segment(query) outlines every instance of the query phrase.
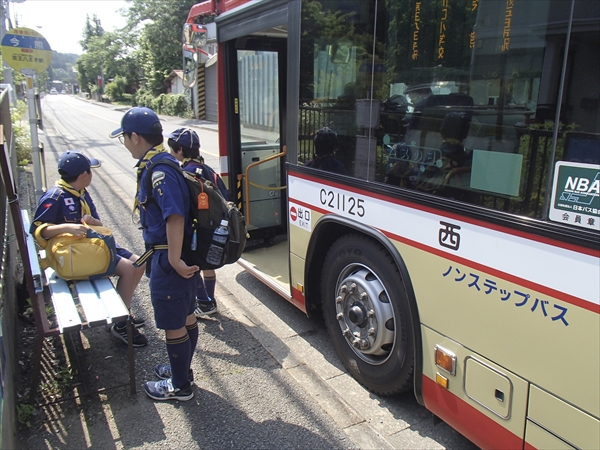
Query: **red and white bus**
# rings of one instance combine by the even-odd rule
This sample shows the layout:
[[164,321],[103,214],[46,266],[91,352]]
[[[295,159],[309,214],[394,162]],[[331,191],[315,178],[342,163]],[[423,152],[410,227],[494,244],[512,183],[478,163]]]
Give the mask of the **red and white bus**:
[[[323,314],[338,355],[351,375],[375,393],[394,394],[411,388],[420,403],[482,448],[600,448],[600,3],[596,0],[263,0],[202,2],[192,7],[187,25],[190,37],[199,30],[208,30],[206,45],[216,45],[221,170],[249,223],[250,243],[240,264],[307,314]],[[315,138],[324,127],[331,137],[329,150],[315,146]]]

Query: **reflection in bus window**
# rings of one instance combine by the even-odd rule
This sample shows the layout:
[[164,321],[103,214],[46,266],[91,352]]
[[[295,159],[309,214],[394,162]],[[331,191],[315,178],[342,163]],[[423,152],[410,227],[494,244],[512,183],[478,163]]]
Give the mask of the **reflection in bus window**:
[[[436,2],[409,1],[403,2],[347,2],[341,10],[339,1],[303,1],[301,56],[300,66],[311,70],[303,70],[300,75],[299,160],[305,163],[312,155],[312,137],[318,129],[328,125],[338,133],[339,148],[337,156],[352,177],[413,190],[540,219],[545,219],[544,204],[548,190],[548,176],[556,162],[564,159],[593,163],[600,158],[599,86],[600,66],[598,48],[600,2],[593,0],[575,0],[574,15],[579,20],[570,30],[564,18],[570,15],[571,1],[508,2],[503,0]],[[466,156],[458,161],[443,157],[441,149],[446,139],[440,131],[444,118],[454,113],[463,115],[466,128],[458,139]],[[561,79],[565,42],[571,41],[568,57],[566,79]],[[562,82],[563,102],[556,99]],[[554,128],[559,131],[554,143]]]
[[341,161],[335,158],[335,152],[338,147],[337,133],[327,127],[321,128],[323,129],[318,130],[314,138],[314,156],[304,164],[308,167],[313,167],[319,169],[344,175],[347,175],[347,172]]

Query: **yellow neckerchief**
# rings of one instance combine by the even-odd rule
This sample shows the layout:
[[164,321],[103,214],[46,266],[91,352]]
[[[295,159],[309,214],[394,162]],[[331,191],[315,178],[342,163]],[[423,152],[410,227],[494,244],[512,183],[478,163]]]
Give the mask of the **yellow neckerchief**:
[[149,161],[155,156],[160,153],[166,151],[161,143],[160,145],[150,149],[146,153],[138,162],[136,166],[137,168],[137,182],[135,198],[134,203],[134,213],[138,208],[139,204],[138,195],[140,186],[141,178],[142,173],[146,166]]
[[82,211],[82,216],[88,214],[86,215],[91,215],[91,210],[85,198],[86,191],[85,188],[79,191],[74,188],[69,184],[60,178],[56,183],[56,187],[57,186],[68,192],[76,197],[80,200]]
[[203,165],[204,163],[204,162],[203,158],[199,157],[200,158],[184,158],[182,162],[182,166],[186,166],[186,164],[190,162],[194,162]]

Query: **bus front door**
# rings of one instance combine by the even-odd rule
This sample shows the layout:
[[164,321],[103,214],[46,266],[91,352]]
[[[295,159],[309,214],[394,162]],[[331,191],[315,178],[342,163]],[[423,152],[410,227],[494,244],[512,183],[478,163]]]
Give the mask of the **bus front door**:
[[285,146],[283,142],[283,115],[285,111],[285,57],[286,39],[276,37],[254,36],[247,36],[231,41],[229,49],[229,73],[238,75],[229,78],[230,99],[233,103],[233,114],[229,115],[231,127],[229,151],[229,166],[238,174],[237,193],[238,203],[246,217],[249,234],[248,248],[273,244],[275,237],[286,233],[285,214]]

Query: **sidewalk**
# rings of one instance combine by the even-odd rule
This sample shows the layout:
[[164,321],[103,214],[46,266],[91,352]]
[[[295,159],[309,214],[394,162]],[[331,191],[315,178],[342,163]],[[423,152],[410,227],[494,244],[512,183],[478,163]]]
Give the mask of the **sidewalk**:
[[[154,402],[147,398],[140,387],[143,382],[154,377],[151,369],[165,358],[163,332],[154,328],[147,282],[140,284],[136,293],[136,313],[147,320],[144,332],[150,341],[147,347],[135,350],[138,392],[133,398],[122,388],[103,394],[39,408],[32,429],[19,432],[21,448],[215,448],[295,448],[307,446],[313,448],[394,448],[377,433],[356,410],[342,399],[317,373],[304,352],[310,344],[291,347],[280,338],[286,326],[274,322],[274,318],[265,311],[260,314],[269,324],[258,318],[256,306],[250,307],[225,288],[236,281],[227,279],[223,268],[220,272],[216,295],[219,300],[220,314],[199,322],[201,337],[194,357],[193,366],[197,386],[194,399],[188,402]],[[91,387],[108,379],[126,379],[125,352],[121,342],[112,338],[107,330],[100,328],[83,332],[82,370]],[[119,242],[130,248],[138,248],[141,244],[131,245],[126,241],[129,235],[140,238],[136,225],[119,220],[124,214],[113,205],[98,201],[99,213],[109,227],[119,231]],[[216,131],[217,124],[162,116],[170,122]],[[47,158],[59,151],[50,128],[49,132],[44,138],[49,141]],[[101,178],[96,178],[94,198],[104,198]],[[55,177],[54,162],[48,159],[49,182]],[[128,107],[89,102],[120,111]],[[111,185],[107,190],[113,198],[119,198]],[[235,265],[226,267],[237,273],[242,269]]]
[[[268,301],[264,292],[270,290],[235,265],[219,269],[217,296],[221,313],[213,319],[199,322],[205,341],[200,342],[194,358],[194,372],[198,377],[199,390],[193,402],[153,404],[141,391],[132,400],[124,395],[116,399],[112,393],[99,405],[84,403],[79,410],[79,416],[61,422],[60,418],[68,416],[67,408],[58,412],[45,412],[53,421],[40,436],[31,437],[38,444],[64,443],[51,448],[78,448],[94,442],[99,447],[98,436],[111,447],[176,448],[255,448],[255,437],[244,436],[245,430],[255,434],[257,425],[272,421],[262,408],[267,405],[283,417],[296,414],[299,406],[302,416],[312,418],[325,433],[314,431],[309,422],[304,427],[314,432],[306,435],[304,428],[291,428],[287,446],[273,440],[282,430],[282,424],[258,428],[260,435],[267,438],[257,448],[309,447],[381,449],[402,448],[471,448],[464,438],[444,424],[434,427],[431,414],[419,406],[410,392],[393,401],[373,395],[361,386],[345,371],[330,345],[325,329],[279,298]],[[162,336],[147,325],[146,332],[150,341],[148,348],[136,350],[136,359],[138,384],[151,376],[150,370],[164,354]],[[164,116],[158,117],[181,126],[217,131],[217,123]],[[232,441],[206,442],[207,437],[227,433],[236,435]],[[80,99],[97,105],[125,112],[129,107]],[[59,429],[66,426],[77,427],[75,438],[67,439]],[[278,309],[293,310],[295,319],[283,321]],[[335,430],[317,417],[324,412],[331,420]],[[138,297],[147,296],[147,287],[140,286]],[[146,319],[152,322],[151,307],[148,301]],[[119,348],[110,348],[105,351],[111,355],[119,352]],[[142,436],[128,436],[130,427]],[[229,422],[233,429],[223,428],[222,420]],[[287,383],[287,379],[293,380],[299,391]],[[132,233],[139,237],[139,231],[130,225]],[[334,444],[329,438],[342,439]],[[180,431],[168,430],[173,425]],[[100,354],[97,358],[113,357]]]

